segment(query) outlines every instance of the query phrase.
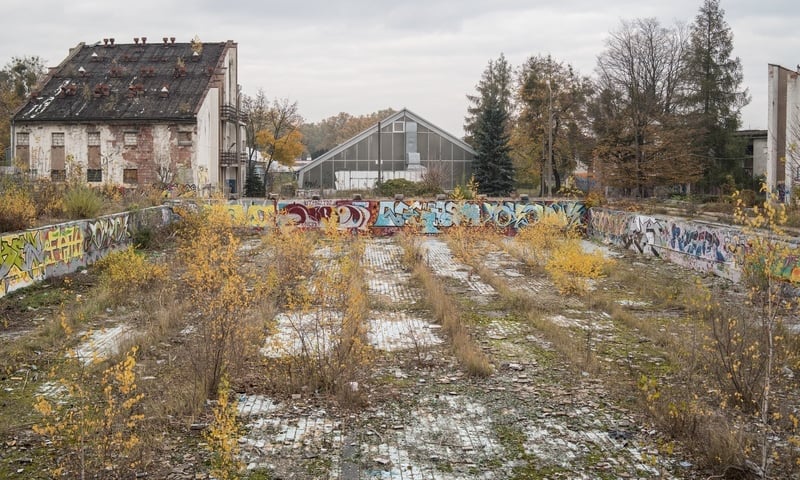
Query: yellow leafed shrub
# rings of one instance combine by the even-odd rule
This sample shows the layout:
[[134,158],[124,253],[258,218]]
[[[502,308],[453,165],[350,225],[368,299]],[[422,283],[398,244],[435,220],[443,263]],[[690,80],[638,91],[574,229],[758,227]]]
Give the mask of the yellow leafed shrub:
[[133,289],[143,288],[165,279],[167,274],[166,267],[163,265],[150,263],[145,256],[137,252],[132,245],[112,253],[98,262],[97,266],[101,269],[101,280],[112,290],[121,290],[129,292]]
[[520,230],[515,239],[516,243],[524,248],[531,253],[536,263],[541,263],[545,261],[552,251],[567,239],[578,238],[579,234],[570,224],[568,218],[562,213],[555,214],[546,214],[539,218],[537,222]]
[[36,217],[36,208],[28,192],[17,186],[9,186],[0,195],[0,232],[7,232],[27,229],[32,226]]
[[602,252],[596,251],[588,254],[584,251],[579,240],[571,239],[564,242],[553,251],[545,267],[559,290],[563,293],[584,293],[587,288],[587,280],[599,278],[605,275],[605,271],[614,262],[603,256]]

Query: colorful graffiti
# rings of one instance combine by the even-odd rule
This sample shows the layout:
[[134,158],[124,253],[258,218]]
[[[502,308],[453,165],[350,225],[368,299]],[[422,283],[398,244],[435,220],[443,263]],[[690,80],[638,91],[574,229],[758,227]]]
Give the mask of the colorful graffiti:
[[595,208],[591,208],[589,214],[587,228],[587,233],[591,236],[636,252],[641,254],[657,256],[699,271],[712,273],[737,281],[741,275],[738,255],[746,245],[744,236],[739,228],[670,218],[660,218],[634,213]]
[[511,233],[535,221],[543,215],[549,213],[563,213],[574,223],[582,223],[586,210],[582,202],[557,202],[553,203],[500,201],[501,202],[440,200],[433,201],[403,200],[369,201],[328,200],[278,202],[277,207],[276,224],[293,224],[307,228],[318,228],[323,220],[330,218],[336,213],[340,229],[367,231],[380,235],[391,234],[409,225],[419,228],[421,233],[432,234],[440,233],[441,229],[456,226],[489,226],[502,229]]
[[98,260],[114,250],[126,245],[130,242],[133,229],[146,225],[159,225],[170,222],[174,217],[168,212],[163,212],[169,207],[155,207],[134,213],[122,213],[94,219],[55,225],[0,236],[0,297],[20,288],[25,287],[49,277],[69,273]]

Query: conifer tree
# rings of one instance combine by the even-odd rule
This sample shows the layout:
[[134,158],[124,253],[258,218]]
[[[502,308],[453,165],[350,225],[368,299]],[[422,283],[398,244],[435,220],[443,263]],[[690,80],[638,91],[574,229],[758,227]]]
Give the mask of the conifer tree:
[[508,114],[498,95],[489,95],[484,102],[483,108],[476,119],[473,140],[477,154],[474,166],[474,173],[478,186],[479,193],[491,196],[507,196],[514,188],[514,169],[510,155],[509,136],[507,132]]
[[730,159],[737,156],[733,133],[740,127],[740,111],[749,101],[747,90],[742,88],[743,74],[740,59],[732,56],[733,48],[733,34],[725,19],[719,0],[704,0],[690,31],[690,43],[687,55],[687,108],[694,124],[700,133],[699,150],[707,156],[705,181],[710,185],[718,185],[723,175],[737,173],[736,162]]

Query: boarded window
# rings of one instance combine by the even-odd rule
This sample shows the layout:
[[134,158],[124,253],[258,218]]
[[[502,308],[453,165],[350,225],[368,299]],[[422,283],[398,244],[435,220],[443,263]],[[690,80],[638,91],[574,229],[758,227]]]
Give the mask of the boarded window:
[[138,184],[138,169],[123,169],[123,183],[128,184]]
[[100,132],[88,132],[88,169],[101,169],[100,155],[101,157],[100,140]]
[[100,169],[87,169],[87,182],[102,182],[102,170]]
[[393,132],[400,133],[406,132],[405,131],[405,122],[401,121],[395,121],[397,122],[393,122]]
[[138,142],[137,136],[137,132],[124,132],[123,139],[124,137],[124,145],[127,146],[136,146]]
[[[24,132],[22,133],[16,133],[16,139],[17,143],[16,147],[16,158],[26,165],[29,165],[30,160],[29,137],[29,133]],[[7,156],[4,162],[0,160],[0,164],[8,166],[12,165],[13,156]]]
[[64,132],[52,132],[51,151],[51,171],[64,171],[65,169]]
[[178,145],[188,146],[192,145],[192,132],[190,131],[179,131],[178,134]]

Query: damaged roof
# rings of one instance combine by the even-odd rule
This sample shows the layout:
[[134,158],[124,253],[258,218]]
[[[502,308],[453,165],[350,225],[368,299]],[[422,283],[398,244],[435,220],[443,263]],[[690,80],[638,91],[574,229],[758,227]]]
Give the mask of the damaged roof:
[[236,44],[230,41],[222,43],[174,43],[174,39],[160,43],[113,44],[113,40],[92,45],[79,44],[61,64],[50,72],[42,87],[34,92],[14,116],[14,122],[44,122],[127,121],[152,120],[193,121],[209,88],[221,80],[225,72],[224,58],[226,50]]

